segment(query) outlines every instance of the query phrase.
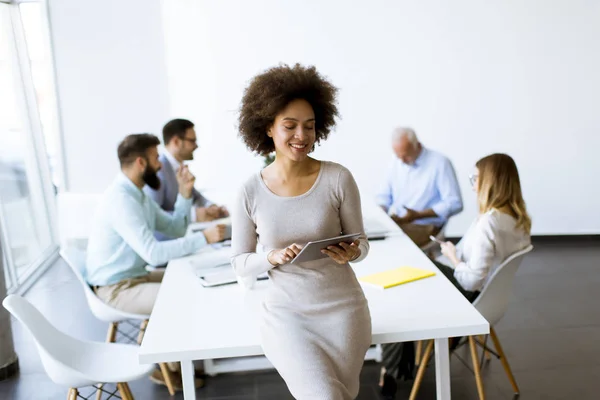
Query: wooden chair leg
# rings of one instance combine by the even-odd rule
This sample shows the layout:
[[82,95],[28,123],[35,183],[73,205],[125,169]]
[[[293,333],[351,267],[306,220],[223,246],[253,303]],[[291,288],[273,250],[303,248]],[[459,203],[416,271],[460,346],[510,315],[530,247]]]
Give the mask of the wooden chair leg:
[[423,379],[426,368],[433,351],[434,344],[434,340],[430,340],[428,343],[423,356],[413,384],[409,400],[415,400],[419,390],[421,383]]
[[[483,351],[485,360],[488,361],[492,360],[491,359],[491,353],[484,348]],[[487,346],[486,345],[487,340],[486,339],[486,335],[480,335],[480,340],[483,346]]]
[[77,400],[78,392],[79,391],[75,388],[70,388],[68,393],[67,400]]
[[160,363],[159,366],[164,379],[168,390],[170,395],[173,396],[175,395],[175,392],[171,373],[166,363]]
[[134,400],[134,397],[128,384],[129,383],[125,383],[123,384],[127,392],[128,396],[130,400]]
[[130,394],[127,383],[117,383],[117,388],[122,399],[123,400],[132,400],[132,398],[130,396]]
[[102,397],[103,393],[101,389],[102,389],[104,385],[103,384],[99,384],[96,393],[96,400],[102,400]]
[[113,343],[116,341],[116,337],[118,325],[118,322],[114,322],[109,325],[106,342]]
[[138,336],[137,342],[141,345],[149,320],[143,320],[140,326],[140,330]]
[[423,341],[418,341],[416,342],[415,359],[415,366],[419,366],[421,361],[421,357],[423,348]]
[[474,335],[469,337],[469,342],[471,353],[476,382],[479,396],[479,400],[484,400],[485,398],[484,390],[479,362],[477,349]]
[[494,329],[490,326],[490,335],[493,342],[495,348],[497,352],[500,357],[500,360],[502,364],[510,382],[513,388],[515,394],[519,394],[520,392],[519,388],[513,375],[510,367],[502,348],[499,340]]

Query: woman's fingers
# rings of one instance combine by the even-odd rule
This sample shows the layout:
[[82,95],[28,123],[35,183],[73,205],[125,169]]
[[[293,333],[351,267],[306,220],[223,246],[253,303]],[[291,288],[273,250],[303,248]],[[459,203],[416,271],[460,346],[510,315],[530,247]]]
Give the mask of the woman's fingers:
[[295,254],[293,255],[298,255],[300,252],[302,248],[299,245],[295,244],[294,244],[289,247],[289,249]]
[[338,254],[331,251],[327,249],[323,249],[322,252],[322,253],[327,255],[337,263],[339,264],[343,264],[347,261],[345,259],[341,258]]

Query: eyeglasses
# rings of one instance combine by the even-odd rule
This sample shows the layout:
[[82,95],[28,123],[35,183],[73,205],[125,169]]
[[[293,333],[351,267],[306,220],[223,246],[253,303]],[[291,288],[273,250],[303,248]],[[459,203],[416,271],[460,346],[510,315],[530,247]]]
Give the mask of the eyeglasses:
[[181,140],[187,141],[193,144],[196,144],[197,146],[197,139],[193,139],[184,137],[185,138],[181,138]]
[[476,183],[479,176],[478,174],[471,174],[470,176],[469,174],[469,179],[471,186],[475,186],[475,182]]

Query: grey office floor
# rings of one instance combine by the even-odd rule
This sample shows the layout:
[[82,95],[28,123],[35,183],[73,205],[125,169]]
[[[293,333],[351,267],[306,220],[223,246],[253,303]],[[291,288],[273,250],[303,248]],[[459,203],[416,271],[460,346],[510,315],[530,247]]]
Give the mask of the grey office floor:
[[[552,240],[544,239],[525,260],[518,274],[509,311],[496,328],[521,390],[521,399],[600,399],[600,240]],[[105,339],[106,325],[95,319],[88,310],[82,290],[66,265],[60,260],[27,292],[27,297],[60,329],[77,337],[101,341]],[[67,390],[51,382],[45,374],[31,337],[18,322],[13,321],[14,338],[22,369],[18,376],[0,383],[0,399],[66,399]],[[291,399],[281,378],[273,371],[256,373],[227,374],[208,379],[206,387],[197,391],[199,399],[247,400],[254,399]],[[498,360],[493,359],[482,371],[487,399],[513,399],[511,387]],[[451,364],[452,398],[462,400],[477,399],[477,393],[474,378],[469,370],[458,357],[452,355]],[[363,369],[359,399],[378,399],[377,381],[379,368],[375,363],[367,362]],[[137,399],[145,400],[170,398],[166,389],[145,379],[131,383],[131,390]],[[434,369],[431,363],[421,389],[418,399],[435,399],[435,382]],[[400,382],[397,399],[408,399],[412,382]],[[464,347],[456,352],[465,360],[469,360],[469,355]],[[184,398],[179,392],[174,398]]]

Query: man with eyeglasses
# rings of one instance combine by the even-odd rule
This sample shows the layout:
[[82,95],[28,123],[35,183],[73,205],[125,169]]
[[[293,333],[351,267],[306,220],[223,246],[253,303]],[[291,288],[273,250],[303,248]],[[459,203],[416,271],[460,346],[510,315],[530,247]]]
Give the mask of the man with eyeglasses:
[[377,202],[418,246],[422,247],[430,241],[430,235],[437,235],[451,216],[455,215],[461,212],[463,208],[462,198],[454,169],[449,159],[442,154],[426,148],[420,143],[414,131],[409,128],[400,127],[393,131],[392,145],[395,156],[383,186],[377,197]]
[[[194,160],[193,153],[198,147],[196,133],[192,122],[185,119],[172,119],[163,128],[163,140],[165,151],[161,154],[159,159],[164,167],[157,173],[162,185],[156,190],[148,186],[144,188],[146,194],[153,198],[162,209],[168,212],[173,212],[175,203],[179,189],[176,177],[177,170],[183,165],[184,161]],[[192,193],[193,205],[191,212],[190,222],[205,222],[229,216],[226,207],[215,205],[194,188]],[[169,239],[160,234],[156,234],[159,240]]]

